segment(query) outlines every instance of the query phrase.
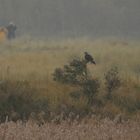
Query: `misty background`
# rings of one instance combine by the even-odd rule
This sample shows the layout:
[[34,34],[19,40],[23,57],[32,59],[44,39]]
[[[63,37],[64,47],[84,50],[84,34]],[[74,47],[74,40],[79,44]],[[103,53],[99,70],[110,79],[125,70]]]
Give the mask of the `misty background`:
[[20,36],[25,35],[29,35],[37,37],[79,37],[84,36],[99,37],[114,36],[112,37],[134,38],[140,38],[140,0],[0,0],[0,26],[6,26],[11,20],[16,24],[18,28],[17,33]]

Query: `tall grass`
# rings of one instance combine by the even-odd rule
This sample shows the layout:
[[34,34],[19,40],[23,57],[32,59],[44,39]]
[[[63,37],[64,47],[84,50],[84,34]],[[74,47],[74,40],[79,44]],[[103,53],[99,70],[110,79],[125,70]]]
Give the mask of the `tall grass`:
[[[32,87],[38,91],[38,94],[40,98],[46,97],[49,102],[49,106],[51,111],[55,111],[62,107],[63,105],[77,108],[82,111],[87,102],[85,98],[80,98],[78,101],[70,97],[70,93],[74,91],[76,87],[71,85],[67,85],[59,83],[53,81],[53,77],[52,74],[57,67],[61,67],[66,64],[70,62],[74,58],[84,58],[84,51],[89,52],[94,58],[97,64],[96,66],[89,64],[87,66],[93,78],[97,78],[100,80],[101,86],[98,96],[99,99],[102,100],[104,107],[99,112],[109,112],[106,114],[113,114],[124,113],[131,108],[127,107],[132,105],[128,104],[131,103],[136,110],[135,113],[139,111],[140,87],[140,62],[139,64],[140,56],[139,54],[140,50],[140,42],[132,41],[126,41],[111,39],[106,39],[93,40],[85,38],[80,39],[53,40],[44,41],[44,40],[21,39],[13,41],[0,44],[0,81],[28,81]],[[116,66],[117,66],[119,71],[119,75],[122,79],[123,83],[122,87],[116,90],[112,101],[106,102],[104,101],[105,91],[104,79],[104,75],[110,68]],[[120,99],[122,96],[125,98],[121,103]],[[122,104],[126,99],[126,107]],[[95,108],[92,109],[95,110]]]
[[96,67],[89,65],[90,70],[92,71],[94,75],[98,76],[102,76],[104,72],[108,69],[113,65],[118,65],[121,71],[122,76],[128,79],[130,78],[134,80],[138,80],[139,78],[139,44],[136,42],[128,42],[127,46],[122,43],[124,42],[114,41],[116,44],[114,46],[113,41],[107,41],[97,40],[93,41],[84,39],[82,40],[77,40],[55,41],[28,41],[30,40],[24,41],[16,41],[3,44],[0,45],[0,49],[1,57],[0,55],[1,70],[2,74],[0,75],[7,75],[6,70],[8,66],[10,71],[10,72],[8,76],[14,76],[10,78],[12,78],[16,75],[19,75],[15,77],[18,78],[28,78],[33,77],[28,75],[31,75],[36,74],[36,77],[40,79],[43,78],[47,78],[43,76],[47,73],[50,78],[51,74],[55,68],[63,65],[75,57],[83,57],[83,52],[86,51],[91,53],[94,57],[97,63]]
[[27,122],[26,124],[22,124],[22,122],[12,123],[14,122],[5,123],[0,125],[0,138],[3,140],[20,140],[18,139],[27,140],[40,140],[38,139],[44,140],[48,139],[49,140],[72,140],[70,139],[77,140],[94,140],[92,139],[101,140],[126,140],[124,139],[131,140],[139,140],[140,138],[140,133],[139,135],[140,130],[140,126],[138,122],[129,121],[121,124],[117,124],[113,121],[107,119],[99,121],[94,119],[90,120],[89,120],[85,123],[84,121],[80,123],[75,122],[71,124],[65,120],[61,125],[57,125],[53,123],[47,123],[39,127],[38,125],[32,122]]

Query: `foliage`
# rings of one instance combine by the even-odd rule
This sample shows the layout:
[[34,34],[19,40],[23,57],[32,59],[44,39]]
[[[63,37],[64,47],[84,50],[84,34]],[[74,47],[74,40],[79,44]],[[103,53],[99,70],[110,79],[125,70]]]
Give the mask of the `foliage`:
[[86,96],[88,100],[88,104],[91,105],[92,105],[92,104],[94,101],[97,93],[100,86],[100,85],[99,81],[95,79],[94,81],[94,79],[90,80],[90,79],[86,81],[83,85],[83,92],[85,96]]
[[121,80],[119,76],[118,68],[116,67],[112,67],[110,70],[109,69],[105,75],[105,83],[108,94],[107,93],[107,98],[110,99],[111,97],[112,91],[118,88],[118,86],[119,88],[121,84]]
[[[57,68],[54,73],[53,76],[54,76],[54,80],[65,83],[70,84],[75,84],[80,85],[81,89],[82,89],[81,91],[77,91],[70,93],[70,96],[75,99],[77,99],[81,97],[82,96],[84,96],[86,97],[88,101],[87,104],[91,106],[95,98],[96,93],[97,93],[100,86],[99,81],[97,79],[93,79],[89,76],[90,74],[90,73],[87,68],[87,64],[85,60],[81,60],[73,59],[69,64],[64,66],[63,69]],[[82,95],[81,94],[82,92]]]
[[70,93],[70,97],[76,100],[77,100],[82,96],[80,92],[82,91],[75,91],[77,92],[72,92]]
[[64,65],[64,67],[63,68],[59,68],[55,69],[55,71],[53,75],[55,81],[62,82],[62,83],[75,84],[79,84],[83,83],[84,79],[85,81],[87,76],[87,70],[86,63],[83,59],[82,61],[75,59],[74,59],[68,64],[70,65]]

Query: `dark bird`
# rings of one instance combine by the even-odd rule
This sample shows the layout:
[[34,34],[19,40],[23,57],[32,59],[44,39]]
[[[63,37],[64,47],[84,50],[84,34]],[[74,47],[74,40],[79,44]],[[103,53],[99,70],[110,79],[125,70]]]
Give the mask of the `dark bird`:
[[86,52],[85,53],[85,59],[87,63],[89,62],[95,64],[96,66],[96,64],[92,56]]

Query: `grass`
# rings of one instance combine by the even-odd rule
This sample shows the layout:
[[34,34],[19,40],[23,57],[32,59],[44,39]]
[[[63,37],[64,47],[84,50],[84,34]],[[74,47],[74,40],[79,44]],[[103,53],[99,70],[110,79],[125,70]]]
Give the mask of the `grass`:
[[[18,72],[19,76],[17,78],[21,79],[20,75],[21,77],[26,79],[29,75],[36,74],[37,78],[42,79],[47,72],[49,77],[50,77],[50,75],[56,67],[59,67],[65,64],[73,58],[76,57],[83,57],[83,52],[85,51],[89,52],[94,55],[94,57],[97,63],[96,67],[89,65],[89,69],[97,76],[102,76],[102,75],[107,69],[113,65],[118,65],[121,70],[123,76],[129,78],[129,76],[132,80],[133,78],[137,78],[139,73],[139,45],[133,42],[130,42],[127,46],[123,46],[125,45],[119,43],[114,46],[113,47],[111,41],[101,41],[79,40],[67,40],[65,41],[51,41],[45,42],[29,41],[23,42],[17,41],[10,43],[2,45],[1,46],[0,53],[1,51],[0,63],[2,64],[1,69],[1,71],[5,71],[6,68],[9,67],[11,72],[9,76],[15,76]],[[29,78],[31,77],[30,75]]]
[[[136,41],[126,41],[111,39],[105,39],[93,40],[85,38],[79,39],[53,40],[33,40],[29,38],[25,39],[20,39],[9,42],[1,42],[0,47],[0,96],[1,100],[0,109],[0,114],[2,110],[8,117],[4,116],[3,119],[3,123],[0,123],[0,139],[5,140],[47,140],[45,139],[54,140],[62,140],[64,139],[69,140],[73,139],[74,140],[101,140],[99,139],[108,140],[125,140],[123,139],[132,140],[140,140],[140,69],[140,42]],[[73,112],[76,111],[81,115],[84,111],[88,110],[87,103],[87,99],[78,95],[78,98],[74,95],[77,90],[77,86],[75,85],[64,84],[53,81],[53,77],[52,74],[56,68],[63,67],[63,65],[68,64],[73,58],[83,58],[85,50],[94,56],[97,65],[88,64],[88,69],[91,73],[91,77],[99,79],[101,85],[96,98],[103,104],[100,106],[93,105],[90,109],[90,113],[82,118],[78,115],[74,116]],[[122,82],[121,87],[113,91],[111,100],[105,100],[106,92],[104,75],[108,70],[117,65],[119,72],[119,76]],[[17,113],[11,106],[13,104],[16,109],[21,111],[21,104],[22,106],[22,111],[31,112],[27,122],[25,122],[18,120],[17,122],[7,121],[11,117],[21,119]],[[7,113],[4,109],[12,109],[7,114],[12,114],[11,116],[6,114]],[[8,102],[3,106],[3,102],[8,98]],[[32,107],[38,112],[32,111]],[[45,111],[51,113],[45,115]],[[71,98],[71,93],[75,97]],[[27,94],[31,94],[30,98]],[[18,104],[14,104],[16,100]],[[37,110],[37,108],[41,108],[41,110]],[[28,100],[25,100],[27,96]]]
[[140,138],[140,126],[138,122],[128,121],[124,123],[120,124],[116,124],[115,121],[111,121],[107,119],[106,119],[99,121],[94,119],[90,120],[90,119],[86,121],[88,122],[75,122],[71,124],[67,122],[63,121],[61,125],[57,125],[53,123],[47,123],[41,126],[38,126],[37,124],[30,121],[25,124],[19,121],[20,122],[15,123],[11,122],[2,124],[0,126],[0,138],[2,138],[2,140],[20,140],[18,139],[27,140],[40,140],[38,139],[45,140],[47,139],[52,140],[64,140],[62,139],[68,140],[72,140],[70,139],[77,140],[94,140],[92,139],[99,140],[125,140],[125,139],[130,140],[139,140]]
[[[124,82],[123,87],[116,90],[115,96],[119,97],[123,96],[128,98],[132,104],[137,100],[137,104],[139,104],[140,96],[140,62],[139,64],[140,56],[139,54],[140,50],[140,42],[136,41],[126,41],[111,39],[103,39],[93,40],[85,38],[79,39],[53,40],[34,40],[30,39],[19,39],[14,41],[1,43],[0,46],[0,77],[1,81],[9,80],[10,81],[28,81],[32,87],[33,87],[37,90],[40,97],[47,97],[50,102],[50,108],[55,111],[61,104],[65,104],[75,106],[81,110],[85,107],[86,99],[82,98],[80,100],[76,101],[69,96],[70,92],[74,91],[76,87],[71,85],[65,85],[53,81],[52,74],[57,67],[61,67],[69,62],[74,58],[84,58],[84,51],[86,51],[93,55],[97,64],[96,66],[88,63],[88,68],[93,78],[98,78],[100,81],[102,86],[98,95],[98,98],[103,99],[105,93],[104,82],[103,78],[105,73],[113,66],[117,66],[119,70],[119,74],[121,78]],[[112,114],[125,113],[124,108],[121,108],[120,100],[116,100],[112,102],[105,105],[104,110],[106,110],[110,113],[115,112]],[[136,110],[139,111],[139,109]],[[103,112],[103,110],[100,111]]]

